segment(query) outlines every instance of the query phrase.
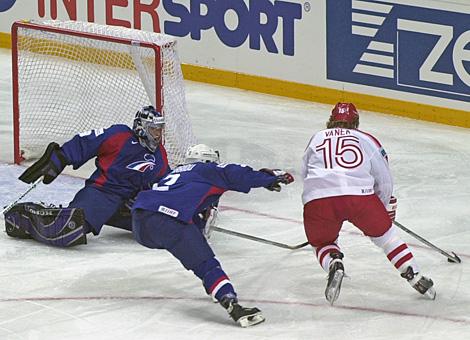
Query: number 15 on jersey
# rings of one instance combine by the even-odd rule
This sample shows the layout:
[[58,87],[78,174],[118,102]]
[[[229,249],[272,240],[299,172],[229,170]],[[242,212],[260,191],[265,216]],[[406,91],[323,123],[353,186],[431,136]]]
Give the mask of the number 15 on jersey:
[[338,167],[349,169],[355,168],[361,165],[364,159],[363,153],[360,147],[359,138],[354,136],[341,136],[339,137],[332,137],[324,139],[322,143],[316,146],[315,150],[322,153],[324,165],[326,169],[331,169]]

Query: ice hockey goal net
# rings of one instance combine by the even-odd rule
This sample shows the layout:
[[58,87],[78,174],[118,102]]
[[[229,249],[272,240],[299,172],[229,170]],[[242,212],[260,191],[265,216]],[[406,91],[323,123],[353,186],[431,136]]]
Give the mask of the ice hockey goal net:
[[50,141],[61,143],[78,133],[119,123],[131,126],[136,111],[142,106],[152,104],[165,115],[166,123],[164,138],[170,165],[174,166],[182,161],[187,147],[196,143],[186,108],[183,78],[174,38],[167,35],[119,27],[72,21],[51,21],[37,22],[17,22],[12,26],[14,133],[15,163],[40,156]]

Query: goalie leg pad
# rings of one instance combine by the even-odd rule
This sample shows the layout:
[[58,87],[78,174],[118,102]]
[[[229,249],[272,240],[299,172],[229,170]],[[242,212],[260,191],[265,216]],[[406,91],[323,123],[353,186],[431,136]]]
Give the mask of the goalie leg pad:
[[83,210],[75,208],[48,207],[37,203],[27,202],[15,205],[12,209],[5,214],[5,225],[7,234],[12,237],[27,238],[32,238],[42,243],[54,246],[63,247],[68,247],[87,243],[84,230],[85,220]]

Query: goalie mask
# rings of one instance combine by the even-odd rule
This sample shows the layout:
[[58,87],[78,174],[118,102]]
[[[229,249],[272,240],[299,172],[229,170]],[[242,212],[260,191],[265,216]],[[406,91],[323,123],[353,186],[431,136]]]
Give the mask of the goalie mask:
[[192,163],[200,162],[204,163],[213,162],[217,163],[220,161],[219,156],[219,152],[214,150],[208,146],[204,144],[200,144],[189,147],[185,155],[185,164]]
[[133,124],[133,130],[137,136],[139,140],[140,144],[152,152],[156,152],[155,151],[162,140],[163,130],[165,124],[165,120],[161,113],[155,110],[154,106],[145,106],[136,113]]

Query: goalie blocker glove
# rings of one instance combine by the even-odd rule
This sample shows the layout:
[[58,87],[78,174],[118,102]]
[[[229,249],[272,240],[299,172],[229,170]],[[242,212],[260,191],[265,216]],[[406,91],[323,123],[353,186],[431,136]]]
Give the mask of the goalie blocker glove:
[[271,191],[281,192],[281,188],[280,183],[282,183],[286,185],[291,183],[294,181],[294,177],[289,173],[285,171],[278,169],[273,169],[263,168],[258,171],[264,172],[276,177],[275,181],[270,184],[270,185],[265,188]]
[[54,142],[52,142],[47,146],[46,150],[39,160],[29,167],[20,175],[19,179],[24,182],[29,184],[34,182],[42,176],[43,176],[43,184],[50,184],[63,170],[68,164],[67,158],[66,157],[58,144]]

